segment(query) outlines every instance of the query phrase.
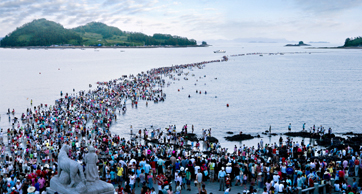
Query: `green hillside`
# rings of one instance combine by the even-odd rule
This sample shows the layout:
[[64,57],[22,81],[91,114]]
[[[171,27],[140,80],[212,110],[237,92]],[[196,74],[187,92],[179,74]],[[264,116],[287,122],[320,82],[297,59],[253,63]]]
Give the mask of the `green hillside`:
[[362,46],[362,37],[358,37],[354,38],[347,38],[345,41],[344,47],[349,47],[358,46]]
[[196,45],[196,40],[186,38],[178,36],[174,36],[167,34],[155,34],[151,36],[141,33],[125,32],[116,27],[108,26],[106,24],[98,22],[93,22],[71,29],[66,29],[60,24],[44,19],[38,19],[19,27],[14,31],[9,34],[0,41],[2,47],[25,46],[39,46],[62,45],[68,44],[73,45],[98,46],[133,46],[156,45],[188,46],[192,46]]
[[82,41],[82,37],[76,33],[68,29],[66,29],[61,25],[57,23],[43,19],[38,19],[19,27],[1,40],[1,47],[22,46],[48,46],[56,44],[60,45],[61,44],[66,44],[81,45]]
[[82,36],[84,45],[96,45],[101,44],[107,46],[115,45],[122,46],[132,46],[155,45],[164,45],[183,46],[196,45],[196,41],[187,39],[182,37],[165,34],[154,34],[153,36],[149,36],[145,34],[136,32],[125,32],[115,27],[108,26],[105,24],[98,22],[92,22],[80,27],[71,29],[78,33]]

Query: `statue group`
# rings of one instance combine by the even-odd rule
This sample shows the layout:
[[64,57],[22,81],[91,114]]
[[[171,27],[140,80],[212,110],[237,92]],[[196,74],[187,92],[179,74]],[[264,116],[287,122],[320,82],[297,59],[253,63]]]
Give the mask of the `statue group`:
[[95,152],[95,148],[91,146],[88,149],[89,153],[84,157],[86,165],[85,171],[83,173],[83,167],[77,162],[69,158],[68,155],[70,147],[69,145],[64,144],[61,149],[58,155],[58,174],[52,178],[50,182],[50,187],[46,189],[48,193],[53,193],[57,192],[60,194],[78,194],[82,193],[87,194],[114,194],[114,189],[113,185],[100,180],[99,177],[97,166],[98,157]]

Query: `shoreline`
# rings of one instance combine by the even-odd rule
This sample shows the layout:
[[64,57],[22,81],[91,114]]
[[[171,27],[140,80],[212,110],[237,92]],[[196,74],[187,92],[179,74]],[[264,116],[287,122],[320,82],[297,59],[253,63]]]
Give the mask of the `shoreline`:
[[341,46],[337,47],[308,47],[305,49],[362,49],[362,47],[348,47]]
[[213,45],[194,45],[180,46],[176,46],[166,45],[164,46],[156,45],[154,46],[33,46],[15,47],[0,47],[0,48],[7,49],[29,49],[27,50],[33,49],[37,50],[38,49],[107,49],[111,48],[115,49],[134,48],[179,48],[198,47],[208,47]]

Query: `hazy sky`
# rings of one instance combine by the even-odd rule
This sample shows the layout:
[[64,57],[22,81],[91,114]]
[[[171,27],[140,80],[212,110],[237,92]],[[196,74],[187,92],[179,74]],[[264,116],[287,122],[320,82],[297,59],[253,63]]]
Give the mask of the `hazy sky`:
[[86,24],[92,21],[102,22],[119,28],[126,31],[138,31],[151,35],[155,33],[165,33],[193,38],[199,41],[217,39],[232,39],[258,37],[278,39],[313,41],[326,41],[342,44],[347,37],[362,36],[362,0],[176,0],[53,0],[0,0],[0,37],[3,37],[20,26],[35,19],[44,18],[57,22],[68,28]]

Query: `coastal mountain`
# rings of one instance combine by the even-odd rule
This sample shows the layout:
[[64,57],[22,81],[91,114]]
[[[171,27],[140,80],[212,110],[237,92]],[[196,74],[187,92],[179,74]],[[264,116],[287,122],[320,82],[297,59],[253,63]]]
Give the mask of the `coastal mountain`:
[[82,26],[81,26],[71,29],[73,31],[77,33],[82,37],[83,43],[83,44],[88,46],[91,45],[99,45],[99,44],[103,45],[118,44],[124,45],[126,44],[122,44],[127,40],[127,36],[126,33],[115,27],[109,26],[103,23],[97,22],[92,22]]
[[116,27],[108,26],[106,24],[98,22],[93,22],[71,29],[66,29],[60,24],[44,19],[38,19],[19,27],[15,30],[3,38],[0,42],[0,47],[11,47],[34,46],[68,45],[103,46],[137,46],[152,45],[191,46],[196,46],[196,40],[190,39],[183,37],[166,34],[155,34],[151,36],[142,33],[134,32],[125,32]]
[[345,41],[344,47],[362,47],[362,37],[358,37],[354,38],[347,38]]
[[1,40],[1,47],[26,46],[44,46],[56,44],[67,44],[80,45],[82,42],[82,37],[75,32],[65,28],[61,25],[57,23],[43,19],[38,19],[19,27]]

